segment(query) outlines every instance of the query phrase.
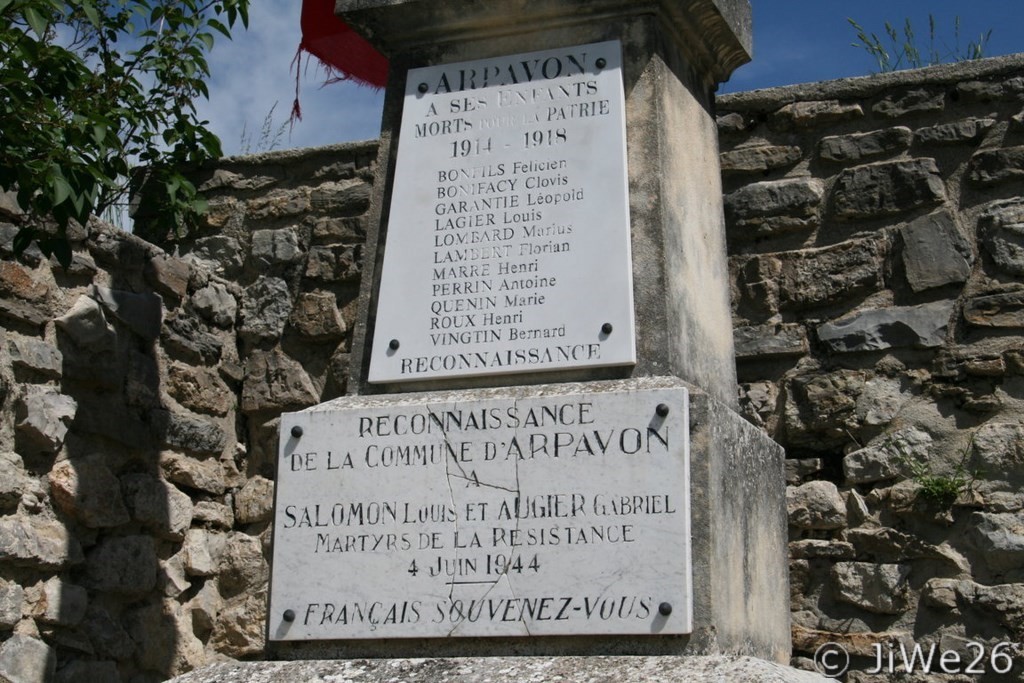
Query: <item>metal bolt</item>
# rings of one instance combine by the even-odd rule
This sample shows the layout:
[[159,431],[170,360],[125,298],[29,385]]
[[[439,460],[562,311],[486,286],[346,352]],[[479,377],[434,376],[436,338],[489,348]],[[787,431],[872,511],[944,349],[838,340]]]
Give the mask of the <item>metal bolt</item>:
[[596,65],[598,69],[604,69],[607,63],[604,58],[598,58],[596,61]]
[[291,429],[291,435],[296,438],[300,438],[303,434],[303,428],[299,425],[294,425]]
[[396,339],[392,339],[389,343],[389,348],[392,350],[397,350],[400,346],[400,342]]
[[659,606],[659,613],[663,616],[667,617],[671,614],[673,609],[671,604],[667,602],[662,602]]
[[669,414],[670,410],[669,406],[665,403],[657,404],[656,410],[656,414],[660,417],[665,417]]
[[611,323],[606,322],[602,325],[601,329],[602,333],[607,334],[611,334],[612,330],[613,332],[613,327]]
[[294,621],[296,615],[293,609],[288,609],[284,611],[283,616],[284,621],[289,622],[289,623]]
[[424,94],[428,92],[429,88],[428,84],[426,83],[420,83],[418,86],[418,92],[422,94]]

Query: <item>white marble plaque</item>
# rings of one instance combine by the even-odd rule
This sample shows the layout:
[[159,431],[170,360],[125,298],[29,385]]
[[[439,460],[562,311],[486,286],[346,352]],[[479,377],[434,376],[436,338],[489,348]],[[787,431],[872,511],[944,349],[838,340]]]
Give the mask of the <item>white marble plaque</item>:
[[692,629],[687,392],[681,387],[608,392],[525,390],[499,398],[458,401],[454,394],[404,395],[401,400],[369,397],[346,399],[346,408],[322,407],[283,416],[276,496],[268,630],[271,640],[689,633]]
[[614,41],[408,71],[368,379],[375,383],[634,364],[635,354],[621,45]]

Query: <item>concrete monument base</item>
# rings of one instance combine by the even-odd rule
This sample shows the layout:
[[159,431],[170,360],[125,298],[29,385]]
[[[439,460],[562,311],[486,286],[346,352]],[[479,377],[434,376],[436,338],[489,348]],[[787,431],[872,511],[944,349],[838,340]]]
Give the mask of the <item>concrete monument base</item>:
[[557,680],[563,683],[589,683],[595,681],[613,681],[617,683],[652,683],[662,681],[753,683],[822,683],[828,680],[816,674],[791,668],[751,657],[721,656],[655,657],[520,657],[365,660],[241,663],[235,662],[210,666],[173,679],[172,683],[317,683],[324,681],[374,683],[401,681],[405,683],[437,683],[454,680],[464,683],[503,682],[527,683]]
[[[647,378],[498,389],[346,398],[284,417],[282,425],[306,416],[305,434],[291,440],[313,451],[315,434],[323,431],[333,406],[389,412],[419,403],[443,405],[458,401],[473,403],[494,400],[496,396],[527,403],[537,397],[586,396],[597,405],[605,397],[642,397],[648,392],[681,392],[688,397],[690,545],[692,561],[689,576],[692,589],[692,630],[688,633],[653,630],[638,636],[573,630],[579,635],[544,635],[531,631],[528,637],[509,637],[505,631],[486,634],[499,637],[462,637],[454,628],[448,637],[395,637],[357,635],[348,639],[288,640],[287,625],[276,616],[288,606],[295,610],[294,625],[300,625],[321,612],[294,601],[271,607],[269,659],[350,659],[368,657],[491,657],[511,654],[527,656],[608,655],[750,655],[782,663],[789,662],[790,650],[783,459],[783,449],[725,405],[676,377]],[[331,581],[310,577],[303,582],[324,585],[311,593],[317,596],[328,595],[333,586],[352,586],[344,577],[350,567],[330,573]],[[630,574],[641,571],[646,564],[666,562],[663,546],[633,556],[635,570],[620,570]],[[297,530],[284,526],[274,530],[280,541]],[[603,582],[602,574],[577,589],[586,590]],[[662,543],[685,543],[686,539],[664,534]],[[628,458],[618,460],[623,478],[627,475]],[[336,601],[340,599],[319,597],[314,602]],[[605,559],[595,558],[596,565],[606,565]]]

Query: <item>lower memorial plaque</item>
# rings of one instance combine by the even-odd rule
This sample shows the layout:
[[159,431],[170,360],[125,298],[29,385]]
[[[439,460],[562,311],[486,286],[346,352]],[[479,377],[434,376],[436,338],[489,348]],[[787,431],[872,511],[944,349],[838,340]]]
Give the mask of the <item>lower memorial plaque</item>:
[[275,512],[268,632],[271,640],[622,634],[681,634],[692,630],[687,392],[682,386],[584,391],[577,385],[565,385],[463,393],[431,393],[381,397],[352,397],[282,416]]

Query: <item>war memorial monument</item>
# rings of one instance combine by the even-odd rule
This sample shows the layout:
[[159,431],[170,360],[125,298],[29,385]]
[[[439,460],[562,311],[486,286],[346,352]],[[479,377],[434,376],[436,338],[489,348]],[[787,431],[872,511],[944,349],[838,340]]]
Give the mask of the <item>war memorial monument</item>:
[[745,0],[458,2],[339,0],[336,11],[391,59],[348,395],[281,418],[267,631],[268,655],[276,659],[739,654],[787,663],[790,645],[782,449],[735,413],[735,374],[713,94],[717,84],[750,58],[750,8]]

